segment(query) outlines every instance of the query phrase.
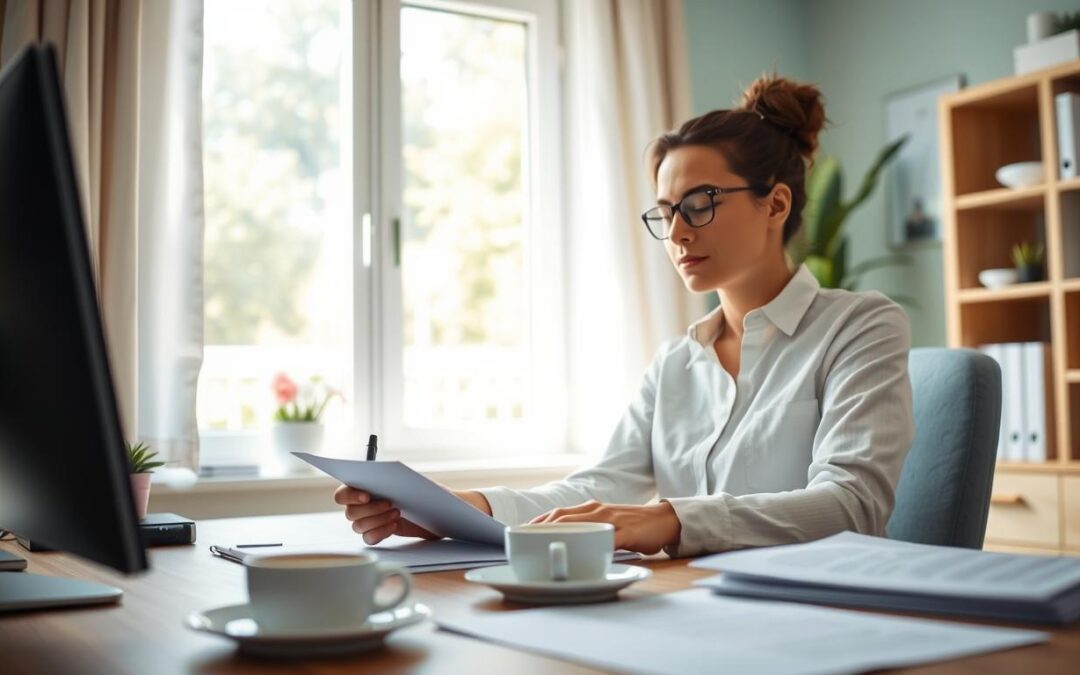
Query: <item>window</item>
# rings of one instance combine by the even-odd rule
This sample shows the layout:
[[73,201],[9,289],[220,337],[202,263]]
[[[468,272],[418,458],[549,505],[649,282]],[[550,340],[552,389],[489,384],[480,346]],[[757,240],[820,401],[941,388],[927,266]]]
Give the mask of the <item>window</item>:
[[330,453],[361,447],[369,432],[380,434],[380,447],[400,458],[428,460],[565,450],[560,404],[562,339],[558,169],[558,85],[555,1],[437,2],[276,0],[272,3],[207,2],[204,99],[206,200],[206,358],[200,382],[199,415],[207,463],[254,456],[273,412],[270,380],[276,371],[320,377],[345,391],[348,406],[332,406],[327,426]]

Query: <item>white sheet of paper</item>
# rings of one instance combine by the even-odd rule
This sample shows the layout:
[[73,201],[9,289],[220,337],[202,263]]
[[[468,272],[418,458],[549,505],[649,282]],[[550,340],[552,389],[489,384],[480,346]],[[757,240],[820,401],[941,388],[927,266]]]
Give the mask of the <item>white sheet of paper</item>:
[[927,663],[1047,641],[1050,637],[1044,632],[974,626],[917,619],[880,616],[859,612],[716,596],[703,588],[602,604],[490,613],[477,609],[450,616],[435,616],[436,622],[445,629],[600,668],[637,673],[744,672],[780,674],[850,673]]
[[1047,600],[1080,583],[1080,559],[990,552],[976,550],[908,543],[849,532],[844,532],[815,542],[724,553],[696,560],[690,566],[794,582],[822,584],[897,592],[926,593],[963,597],[1024,600]]
[[330,458],[294,451],[296,456],[351,487],[366,491],[378,497],[391,500],[405,518],[435,533],[455,539],[503,547],[505,525],[463,501],[435,483],[399,461],[364,461]]

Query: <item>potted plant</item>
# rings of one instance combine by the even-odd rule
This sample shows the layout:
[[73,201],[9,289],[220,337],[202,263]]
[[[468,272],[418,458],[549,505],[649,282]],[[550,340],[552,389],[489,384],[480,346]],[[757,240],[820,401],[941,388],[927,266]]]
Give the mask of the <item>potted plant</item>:
[[1014,246],[1012,252],[1013,260],[1016,266],[1018,275],[1018,281],[1022,283],[1039,281],[1043,279],[1044,246],[1038,242],[1023,241]]
[[296,469],[311,467],[292,456],[291,452],[302,452],[317,453],[322,445],[324,429],[321,419],[326,407],[333,398],[342,396],[340,392],[325,385],[319,377],[311,378],[308,385],[302,388],[285,373],[278,373],[273,380],[273,389],[277,404],[277,408],[274,414],[273,441],[277,461],[281,466]]
[[[871,270],[889,266],[910,264],[910,256],[898,253],[873,258],[848,266],[848,240],[844,232],[846,222],[851,213],[871,195],[884,168],[897,154],[908,138],[903,137],[882,148],[871,168],[863,178],[858,191],[850,201],[843,200],[843,178],[841,166],[835,157],[825,156],[817,161],[806,179],[807,203],[803,213],[803,225],[799,235],[793,238],[788,247],[788,254],[797,263],[805,263],[822,287],[855,290],[860,277]],[[912,297],[890,294],[897,302],[914,307],[919,305]]]
[[151,485],[151,478],[152,470],[163,465],[165,462],[153,461],[158,453],[151,450],[149,446],[141,442],[134,445],[125,441],[125,445],[128,461],[130,478],[137,515],[140,521],[146,518]]

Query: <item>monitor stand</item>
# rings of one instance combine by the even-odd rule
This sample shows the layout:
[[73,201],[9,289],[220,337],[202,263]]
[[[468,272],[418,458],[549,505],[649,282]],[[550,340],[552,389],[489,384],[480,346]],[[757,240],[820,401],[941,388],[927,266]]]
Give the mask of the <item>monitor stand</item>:
[[0,572],[0,613],[15,611],[115,603],[119,601],[123,594],[120,589],[100,583],[67,578],[46,576],[17,571]]

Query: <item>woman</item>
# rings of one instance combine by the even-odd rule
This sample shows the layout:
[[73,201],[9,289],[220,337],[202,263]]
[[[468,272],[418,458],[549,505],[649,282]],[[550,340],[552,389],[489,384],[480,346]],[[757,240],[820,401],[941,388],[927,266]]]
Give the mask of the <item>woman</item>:
[[[645,374],[638,396],[620,422],[601,461],[566,478],[528,491],[499,488],[454,492],[460,498],[507,524],[526,522],[611,522],[616,528],[616,547],[647,553],[663,550],[677,556],[811,540],[846,530],[882,535],[892,510],[896,482],[914,433],[907,366],[911,332],[903,310],[879,293],[822,289],[805,266],[791,270],[783,247],[799,229],[805,201],[805,170],[826,120],[819,90],[775,76],[760,78],[749,87],[737,109],[712,111],[655,140],[649,149],[649,168],[656,188],[657,204],[641,216],[653,237],[661,239],[674,266],[691,292],[719,292],[720,307],[689,327],[688,335],[662,345]],[[369,545],[391,535],[434,536],[404,519],[391,503],[342,485],[334,497]]]

